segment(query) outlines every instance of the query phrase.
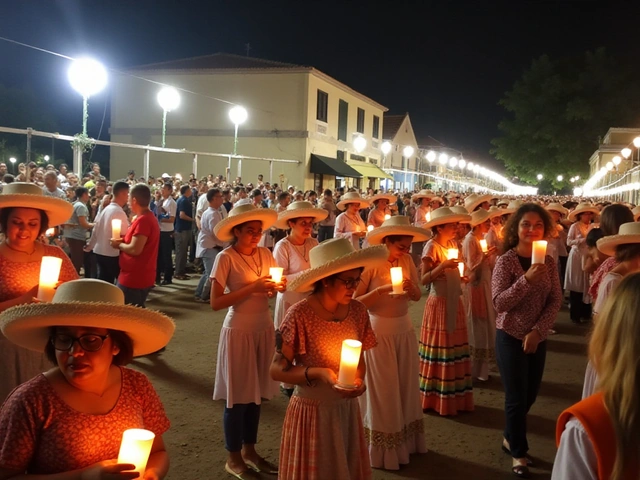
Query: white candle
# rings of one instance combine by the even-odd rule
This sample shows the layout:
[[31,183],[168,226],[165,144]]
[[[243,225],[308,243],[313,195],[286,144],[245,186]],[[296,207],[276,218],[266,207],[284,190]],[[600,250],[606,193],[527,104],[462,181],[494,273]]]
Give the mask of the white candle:
[[121,237],[121,227],[122,223],[120,219],[113,219],[112,222],[112,238],[115,239],[120,239]]
[[547,246],[547,241],[542,240],[540,241],[533,241],[532,244],[533,247],[532,252],[532,264],[545,264],[545,258]]
[[464,262],[460,262],[459,264],[458,262],[458,268],[460,273],[460,277],[463,277],[464,275]]
[[272,267],[269,269],[269,273],[273,282],[278,283],[280,283],[282,279],[283,272],[283,268],[279,267]]
[[55,228],[48,228],[45,233],[46,237],[51,237],[55,235]]
[[458,259],[458,249],[450,248],[447,253],[447,259]]
[[393,267],[390,269],[391,281],[393,289],[392,292],[394,294],[403,294],[403,280],[404,280],[402,267]]
[[391,215],[389,214],[385,214],[384,219],[387,220],[391,218]]
[[47,256],[43,256],[42,259],[39,280],[39,285],[37,297],[41,302],[51,302],[53,298],[58,280],[62,262],[62,259],[58,257]]
[[355,386],[355,382],[360,356],[362,345],[361,341],[347,339],[342,342],[342,347],[340,364],[338,378],[338,384],[343,387],[348,388],[352,388]]
[[481,239],[479,242],[483,253],[488,251],[488,247],[487,242],[485,239]]
[[426,221],[426,222],[430,222],[431,220],[431,213],[429,212],[427,212],[425,217]]
[[374,229],[374,226],[373,225],[369,225],[367,228],[367,231],[370,232]]
[[155,436],[153,432],[142,429],[128,429],[123,434],[122,441],[119,452],[117,463],[122,464],[131,464],[135,465],[135,472],[139,473],[140,479],[143,476]]

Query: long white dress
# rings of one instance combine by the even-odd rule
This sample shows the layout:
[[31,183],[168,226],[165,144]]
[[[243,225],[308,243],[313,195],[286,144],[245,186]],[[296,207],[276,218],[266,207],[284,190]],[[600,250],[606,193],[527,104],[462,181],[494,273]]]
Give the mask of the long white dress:
[[[427,222],[427,214],[430,213],[430,208],[427,206],[418,206],[415,211],[412,224],[417,227],[423,227]],[[413,242],[411,248],[411,255],[413,259],[415,265],[419,268],[421,267],[421,257],[425,242]]]
[[[268,298],[265,293],[253,293],[229,308],[221,330],[218,347],[216,375],[213,400],[225,399],[227,408],[232,408],[234,404],[261,404],[262,399],[271,399],[278,391],[278,383],[271,379],[269,369],[275,350],[275,333],[269,309]],[[263,247],[257,247],[253,256],[240,255],[233,247],[228,247],[217,255],[211,274],[211,278],[230,291],[235,291],[248,285],[269,274],[269,268],[278,266],[269,250]]]
[[[408,313],[409,300],[408,295],[396,296],[387,295],[375,303],[369,310],[370,321],[378,342],[376,347],[364,353],[367,369],[366,380],[367,390],[359,399],[372,468],[399,469],[399,465],[409,463],[409,454],[426,452],[422,409],[419,385],[419,368],[418,341]],[[390,274],[391,262],[382,267],[362,273],[362,281],[368,291],[391,283]],[[395,266],[402,266],[405,277],[418,284],[418,274],[410,254],[404,254]]]
[[588,248],[586,244],[586,237],[590,226],[579,221],[571,225],[567,239],[567,245],[572,247],[569,253],[568,258],[565,276],[565,289],[574,292],[583,292],[583,302],[590,303],[588,292],[589,283],[588,276],[582,269],[583,259],[588,253]]
[[350,241],[356,250],[360,250],[360,237],[355,233],[366,232],[366,226],[360,215],[356,215],[355,218],[350,215],[346,212],[344,212],[337,216],[334,229],[334,238],[346,238]]

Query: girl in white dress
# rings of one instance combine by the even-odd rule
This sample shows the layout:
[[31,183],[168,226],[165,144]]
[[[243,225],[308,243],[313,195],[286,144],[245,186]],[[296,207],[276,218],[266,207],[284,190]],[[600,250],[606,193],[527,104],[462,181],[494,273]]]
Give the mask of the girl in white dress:
[[360,249],[360,240],[365,237],[367,231],[366,226],[359,214],[359,210],[369,206],[369,202],[361,197],[357,192],[349,192],[342,196],[340,201],[337,205],[337,208],[344,212],[336,217],[334,232],[334,238],[344,238],[348,239],[356,250]]
[[[419,380],[418,341],[408,313],[409,301],[418,301],[421,296],[417,270],[409,252],[412,242],[428,240],[430,232],[422,227],[411,227],[407,216],[396,216],[385,221],[382,226],[368,233],[367,238],[370,245],[384,244],[390,252],[386,264],[361,274],[362,280],[356,291],[356,298],[367,307],[372,327],[378,342],[377,347],[365,352],[364,356],[368,369],[367,376],[368,388],[364,395],[359,398],[368,449],[372,467],[397,470],[400,464],[409,464],[409,454],[426,452]],[[403,267],[403,295],[390,295],[392,291],[390,267]]]
[[[435,197],[435,194],[428,190],[422,190],[410,198],[417,205],[412,219],[412,223],[415,227],[419,227],[423,228],[426,223],[430,220],[431,210],[430,205],[431,199]],[[412,245],[412,250],[411,255],[417,268],[421,266],[421,256],[424,245],[424,242],[414,242]]]
[[252,205],[242,205],[231,210],[228,217],[214,226],[214,233],[221,241],[231,241],[232,245],[217,255],[212,271],[211,305],[214,310],[229,308],[220,334],[213,400],[226,399],[224,415],[225,446],[229,453],[224,471],[234,476],[242,475],[250,469],[258,472],[277,473],[277,467],[258,455],[255,449],[262,399],[273,398],[279,387],[269,376],[269,368],[275,349],[275,334],[267,300],[286,288],[286,277],[278,285],[272,281],[269,274],[269,268],[278,266],[267,248],[257,246],[263,233],[275,223],[277,215],[273,210],[256,208]]

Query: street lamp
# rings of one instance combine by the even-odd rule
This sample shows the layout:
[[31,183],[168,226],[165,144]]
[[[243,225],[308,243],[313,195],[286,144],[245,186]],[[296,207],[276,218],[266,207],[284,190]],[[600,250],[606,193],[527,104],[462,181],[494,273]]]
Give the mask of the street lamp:
[[459,168],[462,170],[464,170],[466,165],[466,161],[464,159],[460,159],[460,161],[458,163]]
[[157,93],[157,100],[163,111],[162,134],[162,139],[161,141],[163,149],[166,144],[166,127],[167,113],[176,109],[180,104],[180,96],[178,91],[174,87],[166,86]]
[[383,167],[386,167],[386,156],[390,153],[392,148],[392,144],[388,141],[384,141],[381,145],[381,150],[383,154]]
[[449,156],[445,153],[441,153],[439,157],[439,163],[442,165],[446,165],[448,161]]
[[451,157],[449,161],[449,165],[451,168],[455,168],[457,166],[458,162],[457,158],[455,157]]
[[563,180],[563,176],[562,175],[558,175],[557,177],[557,181],[560,182],[564,181]]
[[107,83],[107,72],[103,65],[95,60],[87,58],[75,59],[68,71],[68,78],[72,87],[83,96],[83,135],[87,136],[88,104],[88,98],[104,89]]
[[353,144],[355,149],[358,154],[362,152],[366,148],[367,144],[367,143],[366,139],[362,136],[358,136],[354,139]]
[[537,180],[540,181],[543,179],[543,174],[537,174]]
[[622,160],[620,156],[614,156],[612,160],[614,165],[617,166],[621,163],[621,159]]
[[632,152],[629,148],[626,147],[621,150],[621,152],[622,156],[626,159],[628,159],[630,156]]
[[612,162],[607,162],[606,167],[607,170],[610,171],[613,169],[614,165]]
[[[238,132],[238,127],[246,121],[248,117],[247,111],[244,107],[237,105],[229,110],[229,117],[235,127],[234,136],[234,142],[233,155],[236,156],[237,154]],[[241,159],[239,159],[238,164],[238,177],[241,177]]]
[[405,186],[406,188],[407,180],[407,171],[410,159],[414,152],[414,148],[413,147],[408,145],[409,146],[405,146],[403,150],[403,154],[406,159],[405,168]]
[[50,160],[50,156],[49,155],[45,155],[44,157],[44,161],[47,162]]
[[426,155],[426,159],[427,159],[429,163],[433,163],[435,160],[437,156],[435,152],[432,150],[430,150]]
[[12,157],[9,159],[12,165],[12,170],[15,176],[16,170],[15,171],[15,166],[17,159],[15,157]]
[[475,166],[472,161],[467,164],[467,169],[473,171]]

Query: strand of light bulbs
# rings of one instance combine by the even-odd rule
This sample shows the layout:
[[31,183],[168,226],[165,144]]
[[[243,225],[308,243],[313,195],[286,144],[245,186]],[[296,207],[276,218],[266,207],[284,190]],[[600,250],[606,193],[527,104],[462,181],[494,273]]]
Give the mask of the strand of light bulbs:
[[640,149],[640,137],[635,137],[629,145],[621,150],[620,155],[614,156],[612,160],[605,165],[586,181],[582,187],[578,187],[574,189],[574,195],[595,196],[602,196],[613,195],[627,191],[639,189],[638,183],[632,183],[610,189],[600,189],[594,190],[595,185],[611,171],[615,167],[621,164],[622,158],[627,159],[631,156],[632,152],[631,145],[637,149]]

